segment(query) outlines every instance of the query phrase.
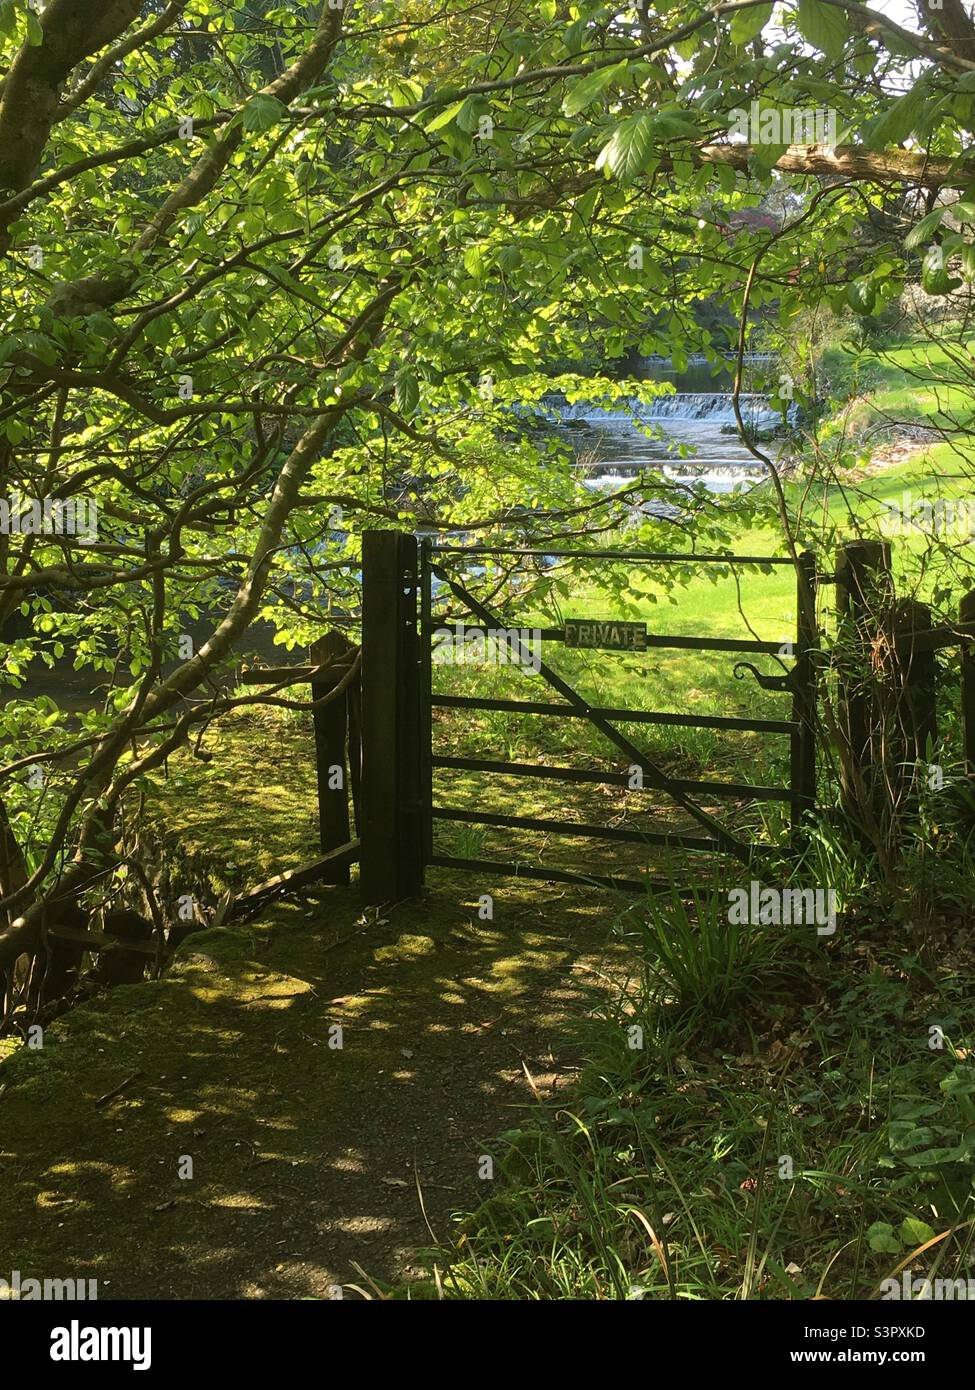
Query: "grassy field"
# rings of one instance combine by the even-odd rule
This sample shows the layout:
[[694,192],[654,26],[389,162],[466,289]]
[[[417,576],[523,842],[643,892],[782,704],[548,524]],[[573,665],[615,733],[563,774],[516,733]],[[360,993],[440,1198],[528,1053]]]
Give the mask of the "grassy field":
[[[632,766],[660,766],[669,776],[685,780],[742,781],[782,787],[788,783],[788,738],[766,734],[613,721],[643,755],[636,764],[584,720],[488,711],[436,709],[433,726],[433,746],[439,754],[627,774]],[[788,719],[791,697],[764,691],[746,671],[740,680],[732,673],[736,662],[753,654],[656,648],[638,654],[571,650],[556,642],[544,642],[541,656],[589,705],[660,713]],[[511,612],[527,626],[561,626],[566,617],[625,617],[645,621],[649,633],[787,641],[794,637],[795,609],[794,580],[778,587],[778,594],[743,617],[736,607],[734,576],[727,572],[693,584],[671,603],[655,572],[638,570],[625,608],[578,574],[578,562],[566,561],[553,575],[568,574],[571,596],[543,607]],[[640,828],[699,833],[701,828],[667,796],[647,789],[630,793],[611,784],[575,784],[442,769],[434,771],[435,800],[447,805],[473,805],[501,813],[574,820],[631,830]],[[531,855],[555,867],[574,868],[582,862],[629,870],[673,863],[672,856],[635,847],[544,843],[542,860],[535,834],[442,825],[437,835],[447,852],[488,858]],[[434,665],[434,690],[444,694],[563,704],[564,700],[540,674],[526,668]],[[761,805],[705,795],[706,808],[755,834],[763,826]],[[753,662],[764,673],[781,673],[789,665],[760,654]],[[773,572],[757,577],[756,586],[772,585]],[[767,805],[779,826],[781,802]]]
[[[791,567],[641,566],[615,576],[609,564],[564,559],[547,576],[562,589],[540,604],[515,594],[503,609],[504,623],[513,626],[561,626],[566,616],[639,619],[655,634],[790,642],[796,637],[796,577]],[[764,675],[782,675],[793,663],[768,655],[653,649],[641,655],[573,651],[554,643],[544,645],[543,658],[591,704],[638,710],[765,719],[789,719],[791,697],[763,689],[739,661],[748,660]],[[966,554],[950,544],[930,553],[930,538],[919,532],[889,535],[890,508],[909,508],[920,499],[964,496],[964,479],[949,476],[955,455],[945,445],[874,475],[859,471],[825,489],[816,504],[821,528],[820,570],[832,573],[836,547],[844,538],[890,535],[897,590],[932,603],[936,621],[952,621],[965,580]],[[625,772],[629,761],[584,722],[495,711],[435,711],[434,750],[456,756]],[[629,798],[613,787],[564,787],[557,784],[439,769],[435,775],[437,798],[450,805],[476,804],[496,812],[687,831],[694,826],[667,798],[644,793]],[[786,786],[789,780],[789,740],[776,734],[620,723],[621,730],[671,777]],[[444,694],[555,702],[561,698],[532,670],[443,665],[434,667],[434,688]],[[786,835],[786,806],[704,797],[705,808],[748,836],[777,843]],[[471,857],[497,857],[505,844],[528,854],[533,841],[516,833],[447,825],[439,830],[445,850]],[[784,546],[771,528],[739,534],[734,549],[739,554],[782,554]],[[826,644],[834,628],[835,588],[822,586],[817,614]],[[957,721],[950,695],[942,718],[948,764],[958,757]],[[578,851],[545,844],[546,862],[569,868]],[[641,855],[614,846],[611,855],[636,868]],[[798,503],[804,484],[795,479],[788,484],[790,502]],[[957,652],[940,658],[947,671],[957,667]],[[607,861],[597,847],[595,862]],[[464,616],[454,604],[451,618]]]
[[878,349],[866,349],[856,354],[837,348],[825,352],[822,365],[834,388],[854,398],[844,417],[846,424],[873,424],[886,419],[909,423],[923,421],[968,428],[975,413],[973,394],[975,363],[971,356],[974,344],[957,341],[949,345],[933,341],[899,343]]

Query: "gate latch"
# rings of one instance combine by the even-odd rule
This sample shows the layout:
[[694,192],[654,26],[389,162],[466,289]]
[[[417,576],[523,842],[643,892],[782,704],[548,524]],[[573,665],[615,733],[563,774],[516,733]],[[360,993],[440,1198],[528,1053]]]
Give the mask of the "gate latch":
[[789,672],[783,675],[764,675],[752,663],[745,661],[740,661],[735,664],[733,671],[735,679],[740,680],[744,678],[745,671],[749,671],[763,689],[783,692],[796,693],[795,674],[797,668],[793,667]]

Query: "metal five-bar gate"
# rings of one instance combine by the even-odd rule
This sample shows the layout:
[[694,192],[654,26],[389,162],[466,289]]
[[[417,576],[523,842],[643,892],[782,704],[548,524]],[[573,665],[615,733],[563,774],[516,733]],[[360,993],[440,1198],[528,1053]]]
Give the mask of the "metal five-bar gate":
[[[361,878],[365,900],[379,903],[418,892],[426,865],[643,890],[655,880],[536,866],[511,859],[470,858],[439,851],[436,832],[440,821],[652,846],[694,854],[726,854],[751,865],[760,848],[733,823],[710,808],[719,799],[789,802],[794,837],[815,802],[815,715],[816,685],[815,556],[804,552],[796,567],[797,619],[795,635],[787,644],[751,639],[648,634],[643,623],[565,619],[563,627],[534,630],[542,644],[647,653],[665,648],[777,657],[792,663],[784,675],[763,675],[748,661],[738,663],[765,688],[792,693],[789,719],[750,718],[593,706],[546,660],[533,653],[531,666],[557,698],[545,701],[444,694],[434,689],[435,645],[443,636],[446,613],[434,607],[449,595],[456,606],[448,616],[463,625],[465,639],[502,634],[517,649],[524,624],[492,609],[491,601],[474,594],[457,571],[459,562],[572,562],[742,567],[794,565],[784,557],[662,554],[605,550],[574,551],[450,546],[396,532],[366,532],[363,548]],[[435,798],[435,769],[448,769],[484,775],[632,786],[632,768],[639,769],[639,789],[657,791],[682,812],[691,832],[615,827],[492,812],[479,805],[441,805]],[[630,772],[547,766],[460,755],[434,747],[433,709],[505,712],[584,721],[629,762]],[[622,723],[765,733],[790,740],[789,785],[778,787],[673,777],[617,725]]]

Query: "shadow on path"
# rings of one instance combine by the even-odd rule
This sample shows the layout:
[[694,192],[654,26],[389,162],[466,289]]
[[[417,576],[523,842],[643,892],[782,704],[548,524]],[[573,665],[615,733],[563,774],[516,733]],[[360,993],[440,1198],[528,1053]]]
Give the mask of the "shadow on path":
[[[368,1286],[359,1270],[382,1285],[420,1275],[417,1253],[437,1239],[451,1240],[451,1214],[490,1196],[490,1184],[478,1178],[478,1159],[533,1101],[525,1067],[545,1096],[563,1086],[580,1060],[577,1025],[606,980],[602,970],[627,968],[625,952],[609,940],[617,902],[608,894],[512,884],[494,893],[494,921],[480,921],[468,883],[437,872],[424,899],[363,916],[354,889],[323,889],[312,901],[278,905],[256,924],[191,937],[165,979],[114,991],[58,1020],[37,1052],[22,1048],[0,1070],[0,1276],[98,1278],[100,1298],[329,1297],[337,1285]],[[95,1104],[126,1081],[116,1099]]]

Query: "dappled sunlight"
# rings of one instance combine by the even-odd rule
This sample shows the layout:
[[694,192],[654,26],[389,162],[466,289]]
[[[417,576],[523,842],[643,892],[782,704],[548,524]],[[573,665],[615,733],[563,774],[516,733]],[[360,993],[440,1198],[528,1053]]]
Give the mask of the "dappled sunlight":
[[[24,1267],[51,1259],[83,1271],[94,1267],[87,1222],[98,1219],[99,1271],[117,1296],[237,1296],[247,1287],[278,1295],[327,1297],[329,1285],[354,1280],[353,1259],[377,1279],[396,1278],[410,1250],[429,1241],[415,1191],[420,1182],[429,1219],[448,1236],[450,1210],[478,1199],[477,1159],[490,1135],[509,1128],[517,1107],[533,1101],[524,1066],[550,1090],[577,1065],[577,1023],[587,1004],[573,967],[585,961],[614,969],[603,947],[615,911],[607,894],[600,903],[508,885],[496,891],[494,923],[479,922],[456,905],[450,874],[436,872],[427,899],[388,910],[381,925],[363,922],[354,889],[319,890],[301,914],[285,903],[251,925],[195,936],[160,982],[126,989],[64,1017],[39,1053],[20,1052],[3,1103],[0,1175],[16,1198],[0,1216],[0,1236]],[[26,1200],[39,1214],[29,1233],[10,1221]],[[112,1102],[93,1105],[128,1077],[134,1078]],[[31,1176],[40,1153],[48,1156],[40,1182]],[[193,1176],[178,1176],[188,1158]]]
[[[103,1298],[180,1301],[241,1299],[772,1300],[813,1303],[804,1339],[844,1295],[879,1298],[883,1273],[975,1269],[975,1045],[972,1034],[975,843],[975,0],[732,0],[689,6],[591,0],[0,0],[0,1250],[11,1269],[97,1277]],[[178,1370],[257,1371],[257,1348],[291,1368],[254,1317],[241,1335],[175,1340]],[[768,1352],[764,1338],[699,1338],[723,1371]],[[51,1359],[90,1360],[74,1318]]]

